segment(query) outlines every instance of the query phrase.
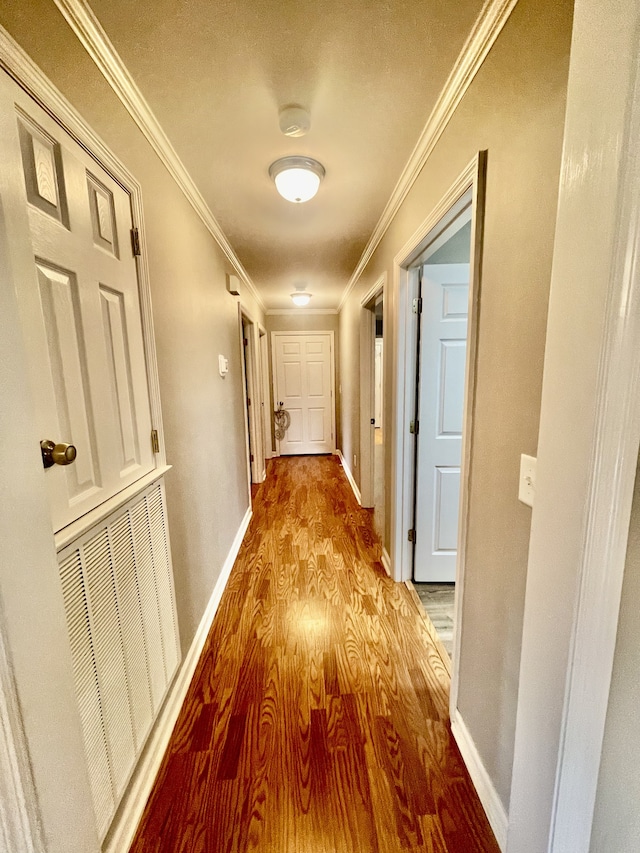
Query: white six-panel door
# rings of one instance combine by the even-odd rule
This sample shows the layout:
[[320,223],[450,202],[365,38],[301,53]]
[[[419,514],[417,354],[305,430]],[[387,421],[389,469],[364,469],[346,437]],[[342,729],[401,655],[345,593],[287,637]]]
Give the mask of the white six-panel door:
[[284,438],[279,443],[279,452],[283,455],[329,453],[335,451],[333,375],[334,371],[332,332],[295,334],[273,333],[274,369],[274,398],[276,409],[281,402],[283,408],[289,413],[290,423]]
[[461,460],[468,305],[469,264],[428,265],[423,266],[422,295],[423,300],[422,315],[420,362],[419,422],[416,480],[416,542],[414,556],[414,579],[421,582],[454,582],[456,567]]
[[60,530],[156,467],[151,442],[151,421],[136,268],[131,241],[132,214],[129,194],[53,120],[3,74],[0,91],[3,106],[0,139],[3,168],[12,184],[15,201],[11,216],[24,219],[24,229],[30,232],[32,253],[20,271],[19,300],[29,349],[40,438],[75,445],[78,459],[69,466],[55,465],[45,471],[54,531]]

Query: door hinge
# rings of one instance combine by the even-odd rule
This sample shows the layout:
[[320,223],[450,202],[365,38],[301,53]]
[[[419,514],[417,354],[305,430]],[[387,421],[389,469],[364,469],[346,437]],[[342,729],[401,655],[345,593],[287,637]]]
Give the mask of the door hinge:
[[151,432],[151,437],[152,449],[153,453],[159,453],[160,451],[159,437],[158,430],[154,429]]
[[375,426],[375,418],[371,418],[370,420],[370,424]]
[[133,256],[141,256],[140,240],[139,231],[137,227],[131,228],[131,237]]
[[243,344],[245,347],[248,346],[248,340],[247,338],[243,338]]
[[250,461],[253,462],[254,460],[254,455],[252,454],[250,454]]
[[412,310],[414,314],[422,314],[422,298],[418,297],[413,299]]
[[410,423],[410,433],[413,434],[417,435],[419,432],[419,421],[417,420],[411,420]]
[[414,543],[416,542],[416,533],[415,529],[410,529],[408,532],[408,541]]
[[249,398],[247,398],[247,405],[250,406],[251,406],[251,399]]

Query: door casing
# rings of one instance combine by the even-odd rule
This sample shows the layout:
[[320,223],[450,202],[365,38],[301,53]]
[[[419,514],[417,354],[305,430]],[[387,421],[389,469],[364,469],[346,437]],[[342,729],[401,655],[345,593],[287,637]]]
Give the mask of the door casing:
[[407,536],[413,521],[413,484],[414,446],[409,427],[415,411],[415,386],[416,330],[412,312],[412,300],[417,292],[417,264],[430,239],[429,235],[440,222],[445,227],[464,205],[463,196],[472,189],[472,237],[470,267],[468,323],[460,489],[460,503],[456,579],[456,595],[450,701],[451,718],[456,716],[458,693],[461,617],[464,588],[465,557],[468,515],[469,474],[473,429],[473,403],[475,395],[478,321],[478,307],[481,283],[481,265],[487,152],[481,151],[472,160],[411,238],[394,258],[393,277],[395,346],[392,363],[394,436],[391,445],[391,543],[392,575],[397,582],[410,580],[412,572],[412,546]]
[[[374,391],[375,373],[374,363],[375,355],[375,315],[373,310],[375,301],[380,295],[385,295],[387,276],[384,272],[363,296],[361,300],[360,327],[360,487],[362,506],[373,507],[375,502],[375,428],[371,424],[371,419],[374,415],[375,389]],[[387,299],[383,303],[383,330],[388,320]],[[382,373],[384,390],[385,363],[386,355],[383,349],[383,364]]]

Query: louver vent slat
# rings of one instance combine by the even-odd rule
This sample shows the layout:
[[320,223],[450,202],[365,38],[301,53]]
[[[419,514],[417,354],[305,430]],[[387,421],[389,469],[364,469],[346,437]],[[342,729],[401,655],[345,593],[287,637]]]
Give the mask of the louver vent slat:
[[123,506],[99,525],[87,531],[59,554],[61,583],[65,606],[79,711],[99,836],[104,838],[179,662],[180,655],[163,485],[157,484]]

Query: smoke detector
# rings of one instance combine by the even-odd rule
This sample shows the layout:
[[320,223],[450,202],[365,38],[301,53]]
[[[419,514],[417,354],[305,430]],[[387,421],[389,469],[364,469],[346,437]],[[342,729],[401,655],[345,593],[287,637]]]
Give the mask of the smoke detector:
[[285,136],[292,137],[300,137],[305,135],[310,129],[310,114],[303,107],[294,104],[283,107],[280,111],[279,116],[279,126],[281,131]]

